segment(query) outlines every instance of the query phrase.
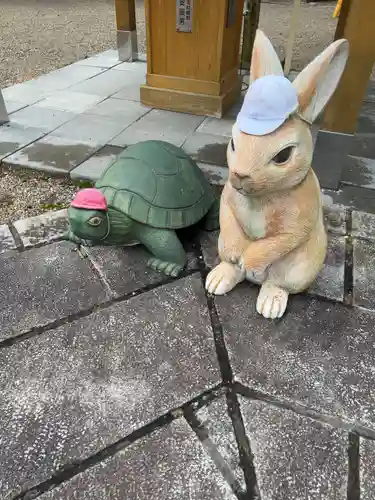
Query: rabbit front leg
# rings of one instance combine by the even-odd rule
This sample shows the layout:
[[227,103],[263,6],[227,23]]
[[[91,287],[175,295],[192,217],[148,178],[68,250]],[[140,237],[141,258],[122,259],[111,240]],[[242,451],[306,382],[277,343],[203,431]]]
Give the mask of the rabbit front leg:
[[222,295],[232,290],[235,286],[246,278],[246,273],[239,263],[245,251],[250,246],[250,241],[243,231],[235,217],[230,207],[225,201],[225,193],[224,191],[220,209],[220,223],[221,229],[218,244],[218,249],[221,263],[214,268],[208,275],[206,281],[206,288],[209,293],[217,295]]
[[[297,235],[289,234],[284,234],[255,241],[249,246],[239,264],[248,272],[251,270],[264,270],[290,253],[304,240],[304,236],[297,237]],[[262,285],[258,296],[256,308],[258,313],[269,319],[281,318],[284,314],[288,303],[289,292],[286,287],[280,286],[280,283],[274,282],[269,275]]]

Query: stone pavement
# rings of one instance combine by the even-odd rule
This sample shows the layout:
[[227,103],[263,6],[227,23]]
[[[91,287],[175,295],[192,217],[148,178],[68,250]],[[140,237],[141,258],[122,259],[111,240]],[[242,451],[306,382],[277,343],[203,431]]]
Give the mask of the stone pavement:
[[185,241],[190,263],[182,276],[174,281],[146,268],[147,253],[140,248],[83,248],[59,240],[67,225],[66,210],[24,220],[0,228],[0,397],[0,499],[15,499],[164,500],[260,499],[265,500],[356,500],[373,500],[375,493],[375,406],[373,388],[375,381],[375,322],[374,265],[375,216],[333,207],[325,215],[331,241],[326,266],[309,293],[293,298],[286,317],[274,323],[255,314],[256,287],[245,283],[223,298],[207,296],[202,283],[216,259],[216,233],[197,232]]
[[[84,248],[60,240],[68,222],[64,210],[0,226],[0,499],[159,500],[373,500],[375,496],[375,402],[373,392],[375,377],[375,297],[374,96],[371,86],[355,138],[318,132],[313,166],[333,204],[325,213],[330,238],[326,266],[308,293],[292,298],[286,317],[273,323],[255,314],[256,287],[244,283],[227,296],[214,298],[206,295],[203,284],[206,274],[215,263],[217,233],[196,233],[185,240],[190,262],[185,273],[174,281],[146,268],[147,254],[140,248]],[[0,128],[0,153],[4,163],[94,181],[115,154],[128,144],[149,137],[161,137],[182,146],[196,158],[212,183],[222,185],[226,177],[225,149],[238,105],[222,120],[149,109],[139,104],[138,89],[146,70],[143,62],[120,64],[112,50],[38,79],[3,90],[11,122]]]

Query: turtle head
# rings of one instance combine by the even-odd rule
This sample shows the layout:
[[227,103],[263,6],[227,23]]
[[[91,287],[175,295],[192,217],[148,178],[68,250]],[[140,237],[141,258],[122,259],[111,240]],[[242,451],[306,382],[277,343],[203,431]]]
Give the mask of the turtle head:
[[86,240],[90,240],[94,242],[99,242],[105,239],[109,232],[109,224],[107,203],[105,197],[98,189],[93,188],[89,188],[78,191],[68,210],[68,217],[72,233],[79,238]]

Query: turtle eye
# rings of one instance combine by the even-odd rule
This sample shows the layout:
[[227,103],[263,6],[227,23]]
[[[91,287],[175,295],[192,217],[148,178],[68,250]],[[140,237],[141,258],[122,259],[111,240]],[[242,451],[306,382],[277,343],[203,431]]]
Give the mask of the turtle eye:
[[232,137],[230,143],[232,152],[235,152],[235,148],[233,139]]
[[294,147],[292,146],[288,146],[275,155],[272,160],[276,165],[281,165],[287,163],[290,158],[292,154]]
[[93,216],[92,218],[88,220],[88,224],[95,227],[100,225],[102,223],[102,219],[101,218],[97,216]]

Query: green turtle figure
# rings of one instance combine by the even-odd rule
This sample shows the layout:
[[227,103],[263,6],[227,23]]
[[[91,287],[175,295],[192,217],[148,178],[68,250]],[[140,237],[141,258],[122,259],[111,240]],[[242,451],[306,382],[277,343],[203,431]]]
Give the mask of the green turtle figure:
[[203,219],[205,229],[212,230],[219,228],[219,200],[197,164],[180,148],[166,142],[149,140],[128,147],[109,165],[93,188],[83,189],[78,192],[68,209],[70,229],[64,238],[78,243],[123,246],[136,243],[142,243],[153,256],[148,262],[149,267],[161,271],[170,276],[178,276],[186,264],[187,256],[175,230],[194,225]]

